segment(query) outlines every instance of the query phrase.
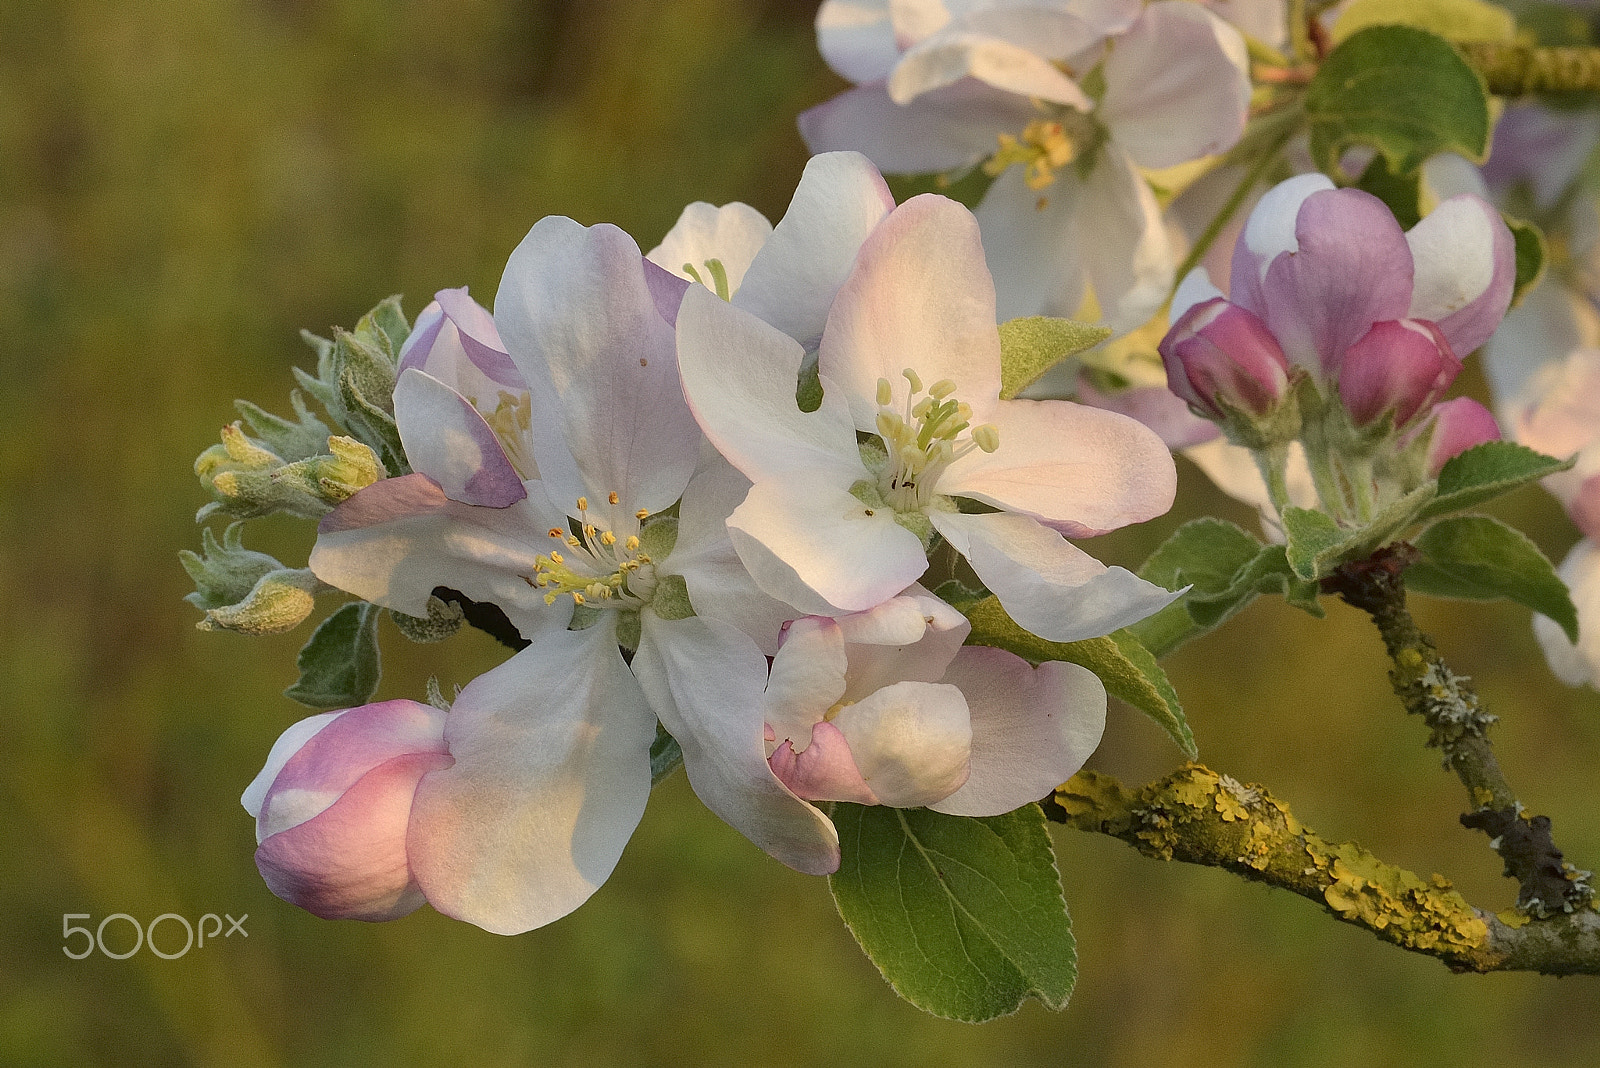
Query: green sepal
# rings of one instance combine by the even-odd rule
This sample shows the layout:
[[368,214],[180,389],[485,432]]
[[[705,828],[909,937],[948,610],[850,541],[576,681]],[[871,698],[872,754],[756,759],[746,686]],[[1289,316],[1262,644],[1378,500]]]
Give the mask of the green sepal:
[[1068,643],[1052,642],[1034,635],[1012,620],[996,597],[988,597],[964,611],[973,626],[966,643],[1005,649],[1035,664],[1052,660],[1075,663],[1097,674],[1109,694],[1144,712],[1162,728],[1191,760],[1197,756],[1197,748],[1176,693],[1158,662],[1133,633],[1126,629],[1104,636]]
[[658,784],[683,763],[683,756],[681,746],[673,736],[658,722],[656,726],[656,735],[650,749],[652,787]]
[[236,400],[235,405],[253,437],[259,440],[285,461],[292,462],[320,454],[325,450],[330,431],[326,424],[308,410],[300,390],[292,390],[290,396],[297,420],[292,421],[268,412],[246,400]]
[[368,702],[376,691],[380,680],[381,670],[377,637],[377,620],[382,609],[376,605],[361,601],[348,603],[329,615],[316,629],[298,655],[297,664],[300,674],[298,681],[284,691],[286,696],[308,707],[325,709],[354,707]]
[[691,602],[684,577],[676,574],[659,576],[658,583],[649,603],[650,610],[663,620],[677,620],[694,616],[695,612]]
[[820,380],[818,351],[812,350],[806,352],[798,374],[796,392],[796,402],[800,410],[808,413],[817,411],[821,405],[824,393]]
[[242,545],[243,522],[234,522],[225,529],[222,544],[218,543],[211,528],[202,528],[202,555],[189,550],[179,550],[180,561],[197,588],[183,598],[201,610],[219,608],[238,603],[248,595],[259,580],[268,573],[284,569],[284,565],[269,554],[244,549]]
[[1111,329],[1069,319],[1043,316],[1012,319],[999,325],[1001,348],[1001,399],[1011,399],[1055,365],[1106,340],[1112,333]]
[[866,953],[898,994],[924,1011],[946,1018],[978,1023],[1015,1012],[1031,996],[1055,1011],[1065,1007],[1077,978],[1075,943],[1046,822],[1038,805],[1030,804],[1004,815],[982,818],[949,816],[926,809],[899,809],[838,803],[831,813],[840,838],[842,862],[828,881],[839,913]]
[[1409,590],[1438,596],[1474,600],[1509,599],[1548,617],[1560,625],[1570,641],[1577,642],[1579,622],[1569,591],[1543,553],[1524,534],[1488,516],[1469,515],[1444,518],[1421,532],[1412,542],[1423,555],[1405,571],[1405,584]]
[[1305,107],[1310,124],[1310,149],[1320,170],[1341,179],[1340,156],[1353,145],[1370,145],[1384,156],[1392,173],[1405,176],[1417,170],[1429,156],[1450,150],[1480,164],[1486,159],[1491,128],[1488,93],[1483,79],[1446,40],[1434,33],[1408,26],[1382,25],[1361,29],[1331,51],[1307,87]]
[[344,411],[346,424],[352,435],[374,450],[389,473],[395,475],[411,473],[392,413],[369,400],[359,387],[354,372],[347,368],[338,380],[340,398]]
[[1418,518],[1426,519],[1470,508],[1516,489],[1528,483],[1570,469],[1574,460],[1562,461],[1509,441],[1491,441],[1467,449],[1446,462],[1438,475],[1438,493]]
[[1546,242],[1541,229],[1532,223],[1502,213],[1502,217],[1513,235],[1515,255],[1515,279],[1511,307],[1519,306],[1524,296],[1543,278],[1548,260]]
[[397,294],[386,298],[377,305],[357,324],[356,333],[361,334],[364,327],[374,330],[382,335],[388,355],[397,362],[401,350],[411,331],[411,326],[406,319],[401,306],[401,296]]
[[258,636],[282,633],[295,628],[313,612],[315,594],[326,588],[309,569],[283,568],[265,573],[239,602],[208,609],[203,620],[195,624],[199,630],[228,630]]
[[1309,509],[1290,507],[1284,510],[1282,518],[1287,540],[1285,548],[1286,558],[1295,575],[1303,581],[1313,582],[1329,575],[1346,561],[1365,559],[1380,547],[1398,539],[1401,533],[1420,519],[1431,502],[1435,500],[1436,484],[1430,481],[1391,503],[1379,512],[1367,525],[1353,530],[1341,527],[1325,513]]

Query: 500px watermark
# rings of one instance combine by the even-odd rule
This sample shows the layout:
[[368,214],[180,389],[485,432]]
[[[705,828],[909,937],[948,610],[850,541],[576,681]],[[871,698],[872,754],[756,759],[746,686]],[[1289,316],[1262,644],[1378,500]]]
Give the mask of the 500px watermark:
[[[243,927],[248,914],[235,918],[228,914],[205,913],[193,925],[187,918],[175,913],[161,914],[142,927],[137,919],[126,913],[115,913],[102,918],[93,930],[86,926],[74,925],[74,920],[92,920],[91,914],[63,914],[63,952],[70,958],[81,961],[97,949],[106,957],[116,960],[128,959],[145,946],[159,958],[170,960],[181,958],[193,948],[204,948],[207,939],[226,938],[236,933],[247,938],[249,933]],[[121,949],[107,948],[106,930],[115,920],[133,929],[132,948]],[[113,926],[113,943],[119,947],[125,943],[119,927]],[[172,949],[176,942],[176,927],[182,927],[184,939],[180,948]],[[157,929],[166,924],[161,937],[167,948],[157,946]],[[72,943],[75,936],[82,936],[81,950],[76,950]],[[222,923],[225,917],[228,925],[225,931]]]

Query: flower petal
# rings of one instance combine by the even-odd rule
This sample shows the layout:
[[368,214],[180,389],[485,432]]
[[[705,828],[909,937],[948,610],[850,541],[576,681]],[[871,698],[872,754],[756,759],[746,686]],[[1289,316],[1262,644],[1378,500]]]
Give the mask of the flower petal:
[[1026,516],[1007,513],[973,515],[933,511],[929,516],[937,530],[964,556],[1018,625],[1049,641],[1068,642],[1104,635],[1151,615],[1180,596],[1148,582],[1120,567],[1108,567],[1064,540],[1061,535]]
[[871,82],[846,91],[800,114],[800,133],[813,154],[838,150],[859,150],[885,173],[925,173],[969,166],[996,152],[998,131],[1021,131],[1036,114],[1027,98],[998,90],[970,78],[941,89],[930,91],[903,106],[893,103],[883,82]]
[[1185,402],[1165,386],[1143,386],[1107,394],[1101,393],[1080,377],[1077,387],[1077,398],[1083,404],[1129,416],[1153,430],[1171,450],[1179,450],[1217,438],[1220,432],[1214,423],[1196,416]]
[[764,751],[761,690],[766,674],[766,662],[752,642],[730,625],[697,617],[665,622],[645,613],[642,640],[632,666],[658,717],[682,748],[686,772],[697,795],[707,807],[779,861],[805,874],[827,874],[837,869],[839,861],[838,833],[825,815],[795,795],[773,773]]
[[650,788],[650,758],[655,722],[644,696],[621,658],[611,625],[598,625],[578,632],[547,625],[532,635],[532,645],[465,687],[447,716],[446,735],[455,766],[427,777],[417,791],[407,845],[413,870],[430,903],[442,913],[501,934],[521,933],[559,919],[583,903],[608,878],[643,812]]
[[944,679],[964,692],[971,712],[971,773],[964,786],[948,797],[928,806],[936,811],[963,816],[995,816],[1047,796],[1080,768],[1100,742],[1105,720],[1106,698],[1104,687],[1094,673],[1078,665],[1051,661],[1034,668],[1018,657],[999,649],[971,647],[961,650]]
[[505,350],[491,315],[470,297],[466,287],[438,291],[434,302],[421,312],[403,347],[397,368],[400,372],[413,367],[427,372],[468,397],[490,397],[499,388],[525,393],[528,386]]
[[1048,60],[1029,48],[982,34],[956,31],[939,33],[916,44],[903,55],[886,81],[890,100],[905,107],[924,94],[971,78],[1003,91],[1071,107],[1087,113],[1094,104],[1081,88]]
[[841,709],[832,723],[844,736],[862,779],[881,804],[906,808],[927,805],[949,796],[966,781],[969,773],[968,757],[972,735],[966,698],[953,685],[906,681],[884,687]]
[[401,373],[393,393],[396,422],[408,461],[414,470],[432,478],[449,498],[463,503],[496,508],[506,507],[527,496],[522,480],[492,428],[468,400],[445,383],[414,367]]
[[698,287],[686,293],[678,322],[678,345],[683,395],[712,445],[739,470],[753,480],[782,476],[797,469],[827,471],[846,486],[866,476],[843,394],[837,389],[825,388],[821,407],[814,413],[801,412],[795,396],[804,353],[795,339]]
[[986,266],[977,221],[958,203],[936,195],[921,195],[896,209],[875,229],[859,251],[855,267],[835,299],[819,349],[819,372],[843,389],[856,430],[875,432],[878,407],[876,396],[879,378],[890,380],[893,410],[904,408],[909,389],[901,370],[913,366],[927,387],[944,378],[955,381],[958,398],[970,405],[976,422],[996,403],[1000,385],[1000,348],[993,283]]
[[884,687],[903,681],[939,682],[971,630],[970,622],[954,608],[917,585],[876,607],[838,618],[849,664],[843,700],[855,702]]
[[729,518],[728,528],[736,550],[758,585],[773,597],[793,605],[801,614],[833,615],[870,608],[919,579],[928,564],[919,538],[897,523],[889,510],[868,508],[836,480],[805,470],[755,484],[744,502]]
[[842,631],[836,621],[820,616],[807,616],[793,621],[785,632],[783,643],[773,658],[762,704],[764,722],[773,732],[769,741],[806,743],[812,736],[812,728],[845,695],[847,662]]
[[751,262],[771,235],[773,226],[759,211],[743,203],[735,202],[720,207],[697,201],[685,207],[677,221],[656,247],[646,254],[647,259],[679,277],[692,278],[686,269],[691,267],[708,287],[714,284],[707,265],[713,258],[721,263],[731,293],[739,289]]
[[1359,189],[1343,189],[1311,193],[1300,207],[1295,230],[1298,252],[1279,256],[1270,263],[1261,292],[1265,307],[1255,311],[1266,321],[1292,364],[1327,377],[1336,376],[1343,353],[1377,322],[1405,318],[1411,301],[1413,265],[1409,247],[1392,213],[1381,200]]
[[885,182],[869,159],[856,152],[828,152],[814,157],[807,163],[788,210],[752,264],[731,302],[790,335],[810,351],[818,344],[834,297],[850,272],[862,243],[896,204]]
[[791,792],[804,799],[816,801],[842,801],[866,805],[876,805],[882,803],[866,783],[854,760],[849,743],[834,723],[818,722],[810,729],[808,745],[797,753],[791,741],[785,739],[767,761],[774,774]]
[[1553,673],[1568,686],[1595,685],[1600,681],[1600,546],[1588,539],[1577,543],[1558,569],[1558,575],[1569,588],[1579,618],[1580,638],[1576,646],[1569,641],[1559,625],[1545,616],[1536,614],[1533,618],[1534,631]]
[[999,447],[993,454],[975,450],[958,459],[939,480],[938,492],[970,497],[1009,511],[1023,512],[1072,537],[1091,536],[1163,514],[1172,506],[1176,487],[1176,469],[1169,452],[1156,433],[1128,416],[1065,401],[1001,400],[986,418],[999,429]]
[[1118,38],[1104,65],[1106,92],[1096,115],[1110,131],[1112,139],[1142,167],[1163,168],[1229,149],[1244,131],[1251,91],[1247,50],[1240,32],[1195,3],[1151,3],[1129,31]]
[[1465,356],[1484,343],[1498,326],[1509,306],[1515,282],[1515,253],[1513,237],[1496,209],[1481,198],[1468,194],[1448,198],[1405,234],[1414,260],[1413,290],[1408,318],[1435,321],[1455,353]]
[[267,793],[285,764],[293,756],[314,736],[346,711],[341,710],[314,715],[298,721],[282,732],[272,747],[262,769],[246,788],[241,797],[241,804],[252,817],[259,817]]
[[1265,315],[1262,288],[1269,265],[1281,253],[1299,251],[1296,228],[1299,211],[1306,199],[1314,193],[1335,189],[1332,180],[1318,172],[1296,176],[1277,184],[1262,195],[1251,212],[1234,250],[1229,285],[1229,299],[1259,316]]
[[530,620],[563,610],[544,605],[542,595],[521,576],[532,575],[536,556],[548,550],[544,532],[565,518],[537,493],[506,508],[482,508],[449,500],[433,481],[420,473],[380,481],[364,489],[323,518],[308,564],[321,580],[364,599],[414,616],[426,616],[430,592],[440,584],[460,591],[473,600],[489,601],[503,608],[519,630]]
[[819,50],[830,67],[844,78],[857,83],[884,79],[900,56],[900,51],[890,13],[888,0],[824,0],[815,18]]
[[586,228],[567,218],[547,217],[537,222],[509,259],[496,298],[496,322],[514,361],[532,386],[534,454],[548,493],[565,507],[580,496],[619,493],[624,511],[665,509],[678,499],[698,459],[699,432],[678,388],[674,331],[660,313],[646,271],[654,271],[625,232],[606,224]]

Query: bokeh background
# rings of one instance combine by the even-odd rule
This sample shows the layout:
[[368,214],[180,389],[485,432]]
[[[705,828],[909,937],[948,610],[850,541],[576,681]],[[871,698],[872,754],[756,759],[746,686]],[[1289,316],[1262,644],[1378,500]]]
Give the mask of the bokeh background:
[[[616,874],[587,906],[544,930],[504,939],[425,911],[389,925],[321,922],[271,897],[254,871],[252,825],[236,800],[279,732],[305,712],[280,695],[309,627],[273,640],[197,632],[176,550],[199,545],[191,514],[205,499],[189,468],[243,397],[286,411],[291,365],[311,362],[296,332],[350,323],[380,297],[400,291],[413,315],[436,289],[466,283],[487,304],[506,256],[534,220],[551,213],[620,224],[650,248],[690,200],[743,200],[778,218],[806,160],[793,117],[843,86],[815,55],[812,0],[527,0],[469,4],[435,0],[11,0],[0,5],[0,849],[0,1063],[20,1065],[1106,1065],[1593,1065],[1600,1049],[1600,980],[1460,976],[1330,920],[1304,901],[1212,871],[1150,861],[1109,838],[1058,832],[1060,859],[1079,942],[1081,976],[1072,1005],[972,1027],[928,1018],[895,998],[837,920],[824,883],[778,866],[701,808],[680,774],[661,787]],[[1515,892],[1481,839],[1456,825],[1464,795],[1389,694],[1379,640],[1356,611],[1331,603],[1325,622],[1264,602],[1169,662],[1207,762],[1242,779],[1267,783],[1314,828],[1422,872],[1446,872],[1475,902],[1503,908]],[[1494,737],[1529,806],[1551,815],[1572,860],[1600,867],[1600,700],[1549,677],[1522,609],[1420,602],[1417,614],[1504,720]],[[63,913],[155,915],[248,914],[248,936],[217,940],[176,960],[64,956]],[[462,685],[502,655],[482,634],[419,648],[387,628],[385,696],[420,696],[427,676]],[[1117,707],[1096,765],[1138,782],[1163,774],[1181,758],[1150,723]],[[1188,466],[1174,515],[1091,546],[1107,560],[1133,564],[1183,518],[1208,510],[1250,522]],[[1540,490],[1525,490],[1499,507],[1559,559],[1577,535]],[[252,524],[252,546],[303,561],[310,530],[292,522]]]

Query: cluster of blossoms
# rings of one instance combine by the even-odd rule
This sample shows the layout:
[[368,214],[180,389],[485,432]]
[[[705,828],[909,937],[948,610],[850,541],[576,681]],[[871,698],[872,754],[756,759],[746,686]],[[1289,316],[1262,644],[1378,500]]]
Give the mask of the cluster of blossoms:
[[1172,303],[1173,326],[1159,345],[1171,390],[1251,456],[1269,518],[1289,505],[1319,506],[1340,521],[1356,527],[1439,472],[1444,462],[1466,448],[1501,436],[1493,415],[1471,398],[1440,399],[1462,369],[1461,358],[1491,336],[1510,303],[1515,266],[1512,236],[1493,206],[1468,193],[1448,198],[1413,228],[1403,232],[1384,203],[1359,189],[1336,189],[1324,175],[1292,177],[1269,191],[1252,211],[1234,251],[1228,296],[1200,269],[1184,280]]
[[[859,154],[816,157],[776,228],[744,205],[693,205],[649,257],[621,230],[553,217],[538,222],[508,261],[491,314],[461,290],[445,291],[421,314],[400,355],[391,406],[410,472],[374,481],[323,516],[309,566],[319,581],[411,617],[425,617],[440,586],[500,607],[527,646],[462,690],[447,711],[399,700],[313,717],[288,729],[243,800],[258,822],[259,865],[274,891],[322,916],[385,919],[421,905],[508,934],[547,924],[581,904],[611,873],[647,802],[658,723],[678,743],[691,785],[706,805],[771,855],[803,873],[829,873],[839,865],[838,833],[815,801],[841,800],[980,816],[1003,813],[1043,796],[1077,770],[1100,739],[1106,693],[1091,671],[1065,662],[1034,666],[1003,650],[961,647],[970,627],[961,615],[918,585],[940,540],[959,553],[1017,621],[1061,642],[1101,635],[1161,609],[1176,595],[1092,558],[1066,540],[1149,519],[1171,506],[1176,472],[1161,440],[1133,419],[1065,401],[1001,400],[996,297],[973,214],[940,196],[895,205],[877,171]],[[821,403],[799,404],[806,367],[814,366]]]

